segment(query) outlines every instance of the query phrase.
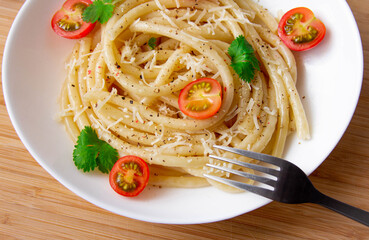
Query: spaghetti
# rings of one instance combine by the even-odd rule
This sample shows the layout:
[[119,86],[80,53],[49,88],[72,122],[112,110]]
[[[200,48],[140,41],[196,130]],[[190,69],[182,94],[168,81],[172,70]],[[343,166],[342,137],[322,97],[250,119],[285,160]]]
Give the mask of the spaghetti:
[[[90,37],[85,37],[76,44],[66,67],[68,74],[61,93],[61,114],[62,120],[74,141],[85,126],[93,126],[100,138],[106,141],[118,150],[120,156],[129,155],[139,156],[149,163],[151,173],[149,184],[171,187],[199,187],[211,184],[222,189],[231,191],[235,190],[202,177],[203,173],[208,173],[226,177],[232,177],[223,172],[205,167],[205,163],[225,164],[209,158],[209,154],[232,157],[244,161],[251,160],[219,151],[213,148],[214,144],[246,149],[281,156],[289,130],[296,130],[300,139],[309,139],[309,129],[303,107],[295,85],[297,73],[295,60],[291,52],[276,36],[278,22],[260,6],[251,0],[174,0],[126,0],[116,7],[113,17]],[[191,82],[202,77],[210,77],[221,83],[223,90],[223,98],[221,107],[217,114],[204,120],[191,119],[180,111],[178,105],[178,96],[181,89]],[[254,79],[250,84],[239,79],[230,66],[231,59],[226,53],[231,42],[242,34],[254,48],[260,63],[261,71],[257,72]],[[150,38],[157,38],[157,45],[153,50],[147,44]]]

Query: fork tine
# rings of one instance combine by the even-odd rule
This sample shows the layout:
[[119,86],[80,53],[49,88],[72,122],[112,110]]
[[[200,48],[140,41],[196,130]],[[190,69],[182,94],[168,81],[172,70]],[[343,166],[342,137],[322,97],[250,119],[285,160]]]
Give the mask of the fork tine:
[[279,173],[280,172],[274,169],[258,165],[254,164],[231,159],[226,158],[213,155],[209,155],[209,157],[234,164],[237,165],[255,170],[261,172],[274,176],[278,177]]
[[204,176],[215,181],[223,183],[227,185],[235,187],[242,190],[246,190],[253,193],[272,199],[273,193],[273,191],[271,190],[260,187],[253,185],[248,184],[236,181],[229,179],[227,179],[220,177],[207,174],[204,174]]
[[276,157],[265,154],[249,151],[241,149],[234,148],[216,145],[213,146],[213,147],[230,152],[240,155],[255,159],[260,161],[275,165],[276,166],[281,166],[286,160],[281,159]]
[[229,168],[218,166],[211,164],[206,164],[206,166],[210,167],[223,171],[227,172],[243,177],[262,183],[266,184],[270,186],[275,187],[276,182],[275,180],[260,176],[237,170]]

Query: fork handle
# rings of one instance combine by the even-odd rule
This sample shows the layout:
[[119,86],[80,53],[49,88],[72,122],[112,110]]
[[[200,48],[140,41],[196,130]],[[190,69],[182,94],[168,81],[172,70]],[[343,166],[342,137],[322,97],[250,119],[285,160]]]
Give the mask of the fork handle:
[[337,212],[345,216],[363,224],[367,226],[369,226],[369,212],[360,209],[347,204],[332,198],[323,194],[318,191],[317,192],[314,196],[315,197],[313,201],[312,202],[320,205]]

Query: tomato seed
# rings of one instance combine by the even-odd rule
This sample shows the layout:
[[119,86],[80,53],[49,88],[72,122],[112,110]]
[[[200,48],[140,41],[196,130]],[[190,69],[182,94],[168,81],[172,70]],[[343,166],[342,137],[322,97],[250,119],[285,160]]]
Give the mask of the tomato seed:
[[75,31],[81,28],[81,23],[73,21],[70,21],[66,19],[62,19],[57,23],[59,28],[63,29],[63,30],[71,32],[71,31]]

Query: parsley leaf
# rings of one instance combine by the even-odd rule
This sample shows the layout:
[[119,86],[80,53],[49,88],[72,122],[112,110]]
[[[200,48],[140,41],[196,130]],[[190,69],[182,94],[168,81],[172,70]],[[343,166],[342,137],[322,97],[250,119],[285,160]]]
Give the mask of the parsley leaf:
[[78,169],[80,169],[84,171],[84,172],[88,172],[94,170],[97,166],[96,159],[98,155],[98,149],[92,146],[80,145],[76,145],[74,150],[73,153],[73,160]]
[[99,154],[96,160],[97,162],[98,168],[101,172],[105,173],[109,173],[118,158],[118,152],[110,145],[106,142],[101,140],[101,142]]
[[82,16],[83,21],[88,22],[95,23],[93,22],[99,21],[100,23],[104,23],[106,22],[112,17],[115,6],[112,2],[112,0],[96,0],[91,4],[83,11]]
[[86,126],[81,132],[78,138],[77,143],[73,152],[73,160],[78,169],[88,172],[93,170],[97,167],[101,172],[105,173],[109,173],[118,158],[118,154],[117,150],[104,141],[99,139],[95,131],[90,126]]
[[156,43],[157,39],[153,37],[151,37],[148,41],[148,45],[152,51],[156,46]]
[[260,68],[258,60],[255,55],[254,50],[250,44],[247,41],[243,35],[240,35],[232,42],[228,49],[228,53],[231,57],[231,66],[241,79],[247,82],[251,82],[255,75],[256,70],[260,71]]

